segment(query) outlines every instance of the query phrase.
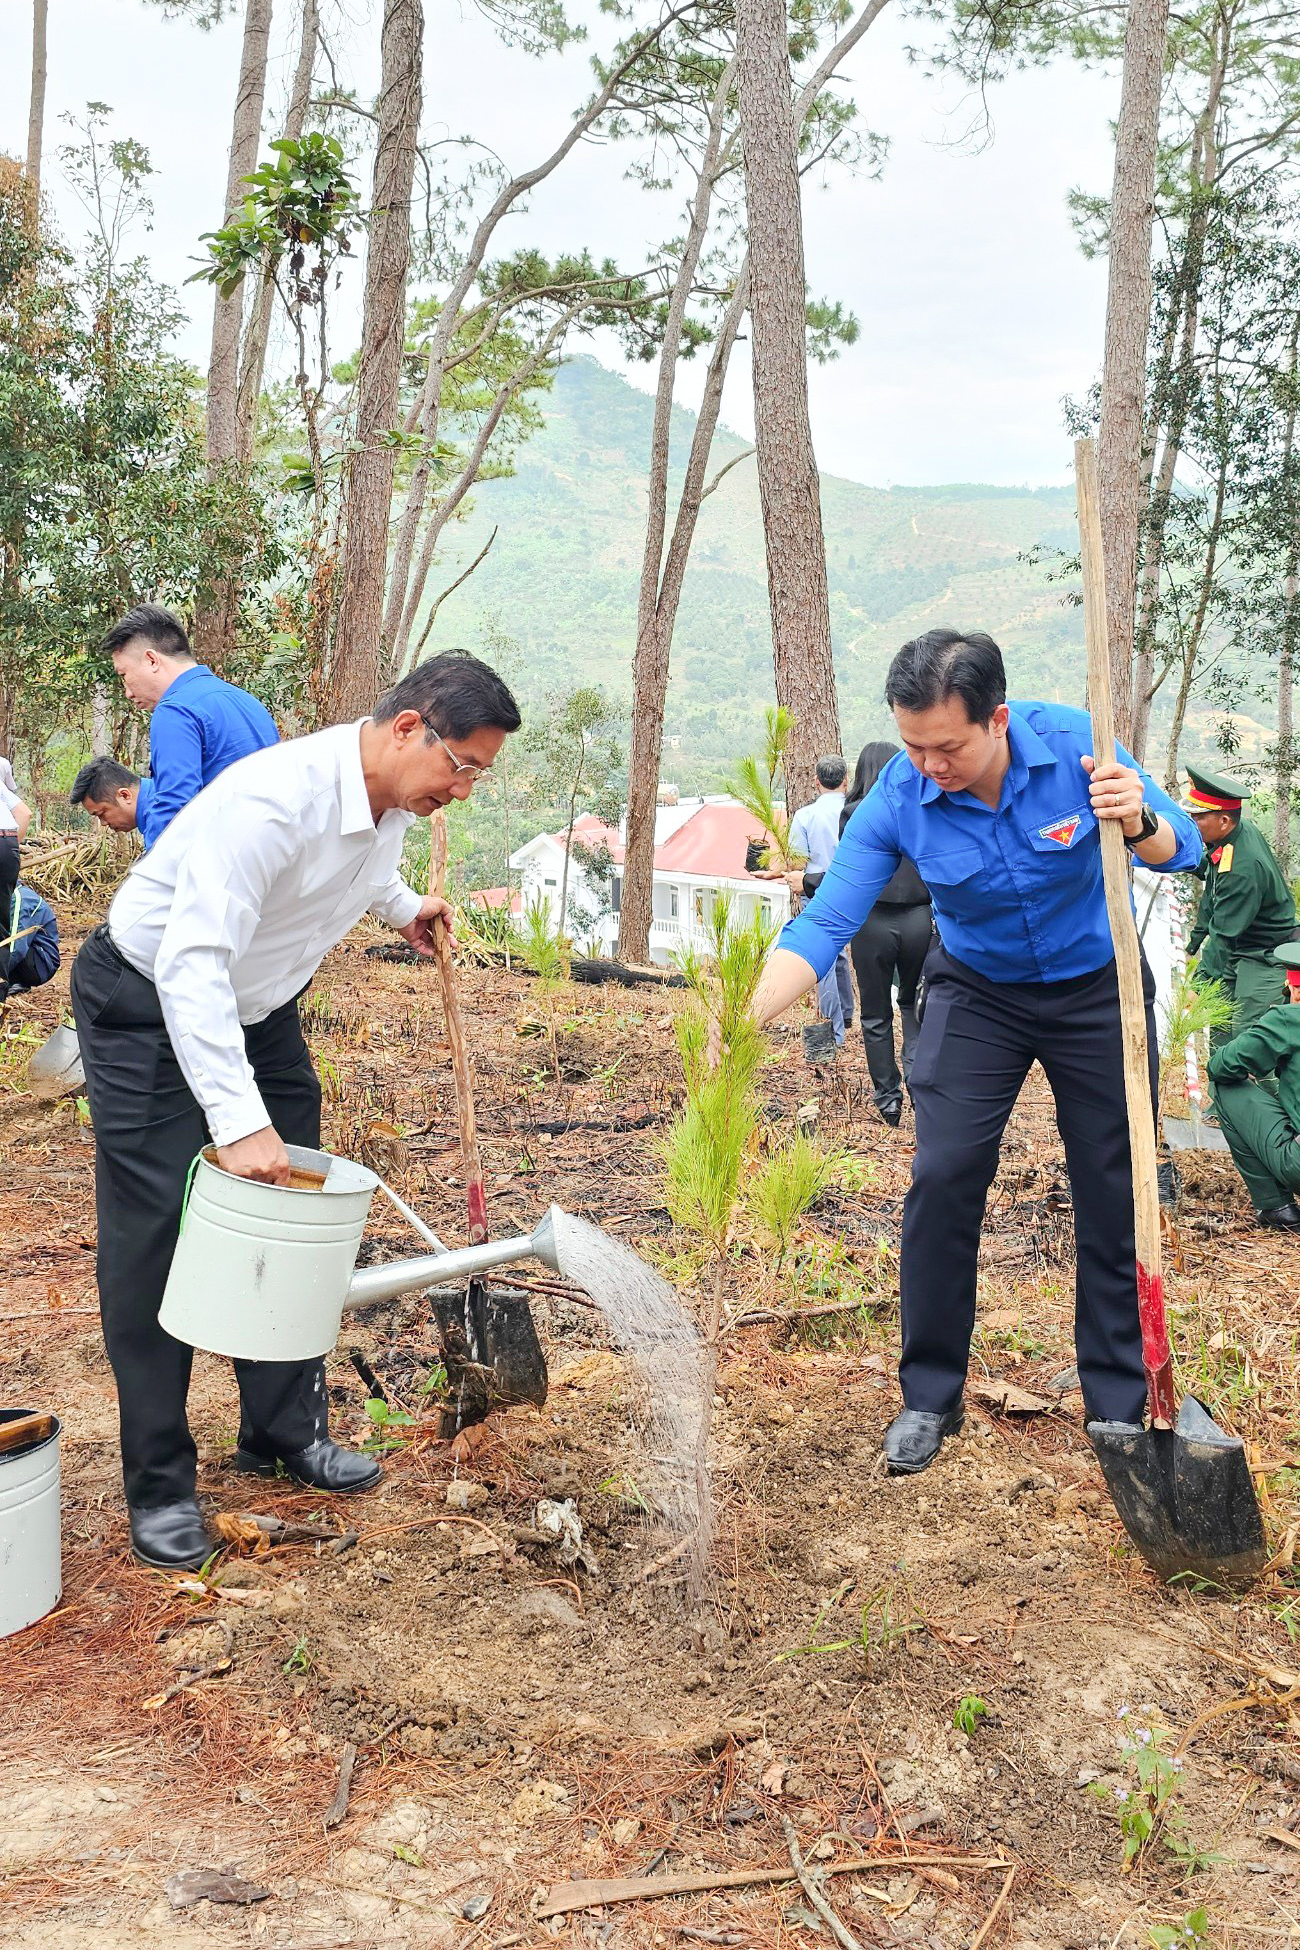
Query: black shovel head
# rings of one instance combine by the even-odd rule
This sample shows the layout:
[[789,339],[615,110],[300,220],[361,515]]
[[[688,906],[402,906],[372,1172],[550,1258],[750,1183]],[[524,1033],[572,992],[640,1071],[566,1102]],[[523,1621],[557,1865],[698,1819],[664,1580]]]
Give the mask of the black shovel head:
[[541,1406],[547,1398],[549,1372],[527,1301],[521,1293],[489,1287],[481,1280],[471,1280],[463,1295],[434,1292],[431,1296],[433,1316],[440,1333],[444,1362],[455,1397],[455,1408],[449,1411],[447,1435],[485,1419],[493,1410],[528,1403]]
[[1259,1508],[1242,1441],[1222,1431],[1199,1400],[1189,1396],[1183,1400],[1174,1430],[1149,1429],[1123,1422],[1090,1422],[1087,1428],[1109,1492],[1131,1540],[1162,1579],[1182,1575],[1228,1585],[1244,1584],[1260,1572],[1268,1556]]

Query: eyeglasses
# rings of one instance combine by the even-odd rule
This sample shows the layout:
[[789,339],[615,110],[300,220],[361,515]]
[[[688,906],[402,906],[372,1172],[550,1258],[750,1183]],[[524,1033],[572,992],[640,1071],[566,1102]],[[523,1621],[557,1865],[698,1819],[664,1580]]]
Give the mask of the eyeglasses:
[[427,718],[423,718],[426,727],[446,754],[451,764],[454,776],[465,776],[473,783],[483,780],[490,780],[493,776],[490,766],[473,764],[459,759],[436,728]]

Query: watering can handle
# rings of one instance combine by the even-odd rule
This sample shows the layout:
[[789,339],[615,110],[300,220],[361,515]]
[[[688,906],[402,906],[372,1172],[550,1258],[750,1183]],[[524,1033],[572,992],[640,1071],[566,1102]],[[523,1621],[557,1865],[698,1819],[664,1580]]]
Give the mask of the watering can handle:
[[433,1231],[406,1202],[402,1199],[381,1179],[377,1179],[378,1187],[406,1220],[426,1241],[438,1254],[444,1254],[449,1250]]
[[184,1188],[178,1231],[178,1238],[185,1230],[191,1194],[197,1168],[203,1157],[202,1148],[193,1158],[188,1168]]
[[[1163,1292],[1155,1133],[1152,1113],[1140,951],[1129,888],[1126,852],[1118,821],[1099,821],[1106,903],[1115,952],[1120,1004],[1123,1063],[1134,1189],[1138,1301],[1143,1357],[1153,1427],[1172,1427],[1176,1415],[1171,1354]],[[1116,753],[1106,611],[1106,592],[1095,444],[1090,438],[1075,442],[1076,478],[1083,578],[1085,635],[1094,760],[1099,765],[1114,762]]]

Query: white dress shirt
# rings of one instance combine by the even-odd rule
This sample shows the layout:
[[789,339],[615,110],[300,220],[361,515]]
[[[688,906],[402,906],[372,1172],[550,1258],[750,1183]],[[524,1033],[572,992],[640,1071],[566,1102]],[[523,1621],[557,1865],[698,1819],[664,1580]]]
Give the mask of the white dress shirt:
[[841,816],[845,805],[845,793],[838,791],[824,791],[812,802],[796,812],[790,824],[789,839],[792,848],[806,855],[809,869],[824,872],[829,866],[839,841]]
[[21,797],[17,790],[15,779],[10,762],[0,755],[0,835],[15,836],[17,831],[16,807]]
[[271,1123],[247,1060],[241,1026],[260,1022],[304,988],[326,954],[367,910],[397,929],[416,919],[422,900],[398,875],[403,841],[415,815],[394,809],[373,820],[362,770],[359,721],[255,751],[229,767],[185,806],[128,875],[108,910],[109,934],[122,957],[156,985],[171,1043],[184,1076],[207,1118],[214,1144],[228,1145]]

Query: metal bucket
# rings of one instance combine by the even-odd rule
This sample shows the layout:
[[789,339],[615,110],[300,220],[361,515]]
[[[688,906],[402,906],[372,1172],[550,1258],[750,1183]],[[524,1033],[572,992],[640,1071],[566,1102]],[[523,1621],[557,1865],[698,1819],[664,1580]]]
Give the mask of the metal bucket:
[[176,1339],[213,1353],[258,1361],[298,1361],[324,1356],[335,1344],[360,1242],[378,1180],[372,1172],[349,1160],[291,1144],[287,1149],[297,1183],[279,1187],[236,1177],[218,1168],[210,1149],[197,1159],[159,1316],[161,1326]]
[[[56,1417],[53,1433],[38,1443],[8,1455],[0,1454],[0,1639],[24,1629],[46,1615],[61,1597],[60,1450],[61,1424]],[[0,1409],[0,1424],[33,1412],[26,1409]]]

